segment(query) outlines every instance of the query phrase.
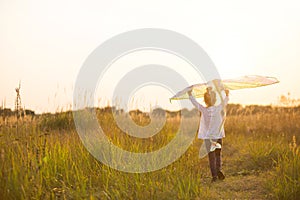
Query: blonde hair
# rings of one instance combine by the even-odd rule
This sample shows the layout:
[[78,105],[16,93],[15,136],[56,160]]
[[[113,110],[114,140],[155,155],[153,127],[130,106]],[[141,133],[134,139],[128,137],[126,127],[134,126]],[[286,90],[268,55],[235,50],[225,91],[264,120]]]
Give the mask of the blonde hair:
[[205,104],[209,107],[209,106],[213,106],[216,102],[216,94],[212,89],[212,87],[208,87],[207,86],[206,91],[204,95],[204,100]]

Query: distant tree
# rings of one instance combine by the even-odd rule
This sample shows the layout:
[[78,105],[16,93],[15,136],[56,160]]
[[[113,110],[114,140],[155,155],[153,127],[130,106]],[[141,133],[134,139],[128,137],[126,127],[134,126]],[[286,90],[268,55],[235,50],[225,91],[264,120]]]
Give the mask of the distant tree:
[[243,106],[240,104],[228,104],[226,108],[227,114],[228,115],[237,115],[242,113],[243,111]]
[[281,95],[278,99],[278,104],[281,106],[292,107],[299,106],[300,104],[300,99],[292,98],[290,92],[288,92],[287,95]]
[[7,118],[13,115],[13,111],[11,109],[7,108],[1,108],[0,111],[0,116],[2,116],[3,121],[6,121]]
[[164,109],[160,108],[157,108],[153,110],[152,113],[153,116],[163,117],[166,116],[166,113]]
[[25,109],[24,114],[26,116],[31,116],[31,119],[32,121],[35,115],[35,112],[31,110],[27,109]]

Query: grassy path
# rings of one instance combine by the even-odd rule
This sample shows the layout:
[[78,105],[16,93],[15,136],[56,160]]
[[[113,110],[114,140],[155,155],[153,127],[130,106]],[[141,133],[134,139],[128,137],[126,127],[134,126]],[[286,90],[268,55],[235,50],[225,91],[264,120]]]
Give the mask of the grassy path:
[[[208,183],[206,188],[207,192],[207,199],[269,199],[271,198],[269,192],[266,190],[265,185],[266,176],[258,175],[238,175],[236,176],[227,176],[225,180],[224,181],[220,181],[213,183]],[[207,180],[203,180],[206,181],[210,181],[208,178]]]
[[[271,165],[269,162],[265,163],[261,168],[257,168],[257,166],[253,162],[253,158],[249,155],[249,151],[248,146],[245,146],[245,149],[240,149],[236,148],[236,144],[231,143],[227,143],[224,149],[223,156],[223,170],[225,173],[226,177],[224,181],[218,181],[214,183],[211,183],[211,177],[207,174],[209,176],[204,177],[202,181],[206,192],[205,198],[201,197],[199,199],[242,199],[261,200],[270,199],[274,199],[270,193],[270,191],[267,187],[269,182],[273,181],[270,173],[272,170]],[[244,139],[240,139],[235,142],[240,142],[245,141]],[[206,159],[203,159],[202,163],[207,162]]]

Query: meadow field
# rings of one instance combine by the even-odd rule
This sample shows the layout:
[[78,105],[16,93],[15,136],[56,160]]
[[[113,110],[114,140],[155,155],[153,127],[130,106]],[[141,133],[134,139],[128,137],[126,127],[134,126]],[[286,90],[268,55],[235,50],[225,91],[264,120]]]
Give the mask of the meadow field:
[[[44,114],[36,116],[32,119],[28,117],[17,119],[13,117],[0,119],[0,199],[148,199],[286,199],[293,200],[300,199],[300,113],[299,108],[284,108],[260,107],[256,106],[229,110],[225,126],[226,136],[223,147],[223,170],[226,176],[225,180],[212,183],[207,158],[199,159],[200,140],[195,139],[189,148],[180,158],[170,165],[160,170],[146,173],[127,173],[116,170],[104,165],[93,157],[83,145],[75,129],[72,112],[61,112],[54,114]],[[129,151],[142,152],[159,149],[171,141],[179,126],[180,116],[169,116],[162,130],[156,135],[148,139],[137,139],[125,135],[115,124],[111,113],[98,110],[97,114],[99,123],[113,143]],[[143,115],[133,119],[137,124],[144,125],[149,123],[149,118]],[[195,117],[189,116],[190,123],[198,123]]]

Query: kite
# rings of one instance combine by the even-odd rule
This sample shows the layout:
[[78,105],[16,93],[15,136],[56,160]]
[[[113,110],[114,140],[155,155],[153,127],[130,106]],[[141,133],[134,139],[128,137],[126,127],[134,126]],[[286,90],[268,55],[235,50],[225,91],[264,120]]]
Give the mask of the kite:
[[249,76],[244,76],[232,79],[220,80],[216,80],[205,83],[198,84],[192,85],[180,91],[172,97],[171,96],[170,100],[179,100],[188,99],[189,97],[188,92],[192,90],[192,95],[196,98],[201,98],[203,97],[207,87],[212,85],[214,81],[217,81],[221,83],[222,87],[224,87],[224,89],[232,90],[236,90],[249,88],[253,88],[265,86],[278,83],[279,81],[274,77],[270,77],[255,75],[251,75]]

